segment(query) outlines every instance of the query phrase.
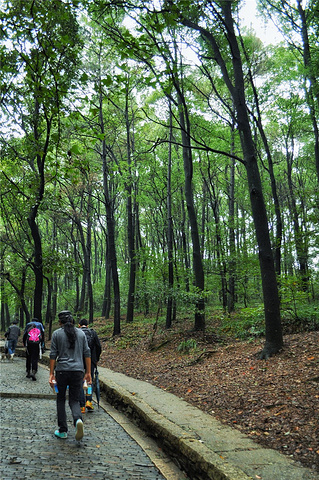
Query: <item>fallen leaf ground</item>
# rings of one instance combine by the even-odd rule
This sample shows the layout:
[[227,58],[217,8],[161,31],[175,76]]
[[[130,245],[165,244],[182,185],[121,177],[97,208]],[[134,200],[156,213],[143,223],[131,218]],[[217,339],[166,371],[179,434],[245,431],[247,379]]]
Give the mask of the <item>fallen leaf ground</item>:
[[[221,343],[215,336],[192,332],[180,334],[177,330],[155,335],[151,327],[135,334],[131,332],[116,339],[105,338],[100,364],[113,370],[141,380],[145,380],[180,397],[223,422],[241,431],[258,443],[277,450],[311,468],[319,471],[319,426],[318,422],[319,408],[319,332],[291,334],[284,337],[284,348],[281,353],[267,360],[258,360],[257,355],[263,347],[263,339],[246,342],[234,340]],[[179,344],[188,340],[196,342],[196,348],[187,353],[183,354],[178,350]]]

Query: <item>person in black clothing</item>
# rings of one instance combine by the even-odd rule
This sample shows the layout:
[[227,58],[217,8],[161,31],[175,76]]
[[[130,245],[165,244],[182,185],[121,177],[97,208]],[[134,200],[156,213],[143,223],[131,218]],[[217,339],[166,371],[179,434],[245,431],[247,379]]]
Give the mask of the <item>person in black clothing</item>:
[[[96,367],[98,362],[100,358],[101,350],[101,346],[100,341],[96,332],[92,328],[88,328],[88,322],[85,318],[79,321],[79,327],[86,335],[91,352],[91,376],[93,380]],[[93,390],[90,394],[87,389],[82,389],[80,399],[81,412],[85,414],[86,410],[89,412],[93,412],[94,408],[92,404],[92,396]]]
[[[43,335],[42,331],[38,328],[38,319],[34,318],[25,331],[23,337],[23,343],[26,348],[26,370],[27,374],[26,377],[36,381],[36,374],[38,370],[38,363],[40,352],[41,345],[43,341]],[[31,339],[30,334],[31,330],[35,332],[35,337]]]
[[19,322],[15,319],[9,327],[7,331],[5,332],[4,336],[7,338],[8,342],[8,358],[12,361],[15,353],[15,350],[18,340],[19,335],[20,337],[20,329],[17,324]]
[[41,331],[42,335],[42,341],[41,348],[43,353],[45,350],[45,331],[43,323],[39,321],[38,320],[37,318],[33,318],[31,322],[27,323],[25,327],[24,334],[29,330],[31,325],[34,323],[37,328]]

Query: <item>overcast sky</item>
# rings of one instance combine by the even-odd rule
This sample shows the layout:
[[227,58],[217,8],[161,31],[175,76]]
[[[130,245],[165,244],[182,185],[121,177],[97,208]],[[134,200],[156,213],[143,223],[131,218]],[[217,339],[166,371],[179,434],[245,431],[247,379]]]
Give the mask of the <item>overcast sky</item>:
[[263,20],[257,17],[256,12],[256,0],[245,0],[241,9],[241,17],[245,26],[250,27],[255,31],[257,37],[261,39],[264,44],[274,44],[282,40],[281,36],[271,21],[268,21],[266,25]]

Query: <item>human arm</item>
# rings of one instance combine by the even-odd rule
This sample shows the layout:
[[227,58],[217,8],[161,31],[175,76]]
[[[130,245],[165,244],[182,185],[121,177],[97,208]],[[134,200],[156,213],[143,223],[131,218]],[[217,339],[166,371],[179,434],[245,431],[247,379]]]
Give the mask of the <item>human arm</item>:
[[52,388],[54,387],[54,383],[56,382],[55,373],[55,368],[56,360],[51,358],[50,359],[50,364],[49,383]]
[[56,333],[54,332],[52,336],[51,343],[51,347],[49,365],[50,370],[49,377],[49,383],[52,388],[54,386],[53,382],[56,381],[55,374],[56,359],[58,358],[58,353],[56,337]]
[[91,370],[91,357],[85,357],[85,371],[84,380],[86,380],[88,384],[90,384],[92,383]]

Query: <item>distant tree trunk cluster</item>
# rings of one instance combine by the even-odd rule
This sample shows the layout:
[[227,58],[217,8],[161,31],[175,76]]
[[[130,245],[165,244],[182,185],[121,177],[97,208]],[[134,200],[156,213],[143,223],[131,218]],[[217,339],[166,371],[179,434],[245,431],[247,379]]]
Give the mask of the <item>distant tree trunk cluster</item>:
[[316,228],[318,219],[319,146],[318,119],[319,106],[318,67],[314,60],[318,47],[318,27],[316,7],[303,7],[302,2],[260,0],[259,9],[289,38],[278,45],[263,45],[257,34],[242,27],[240,2],[212,2],[205,4],[164,0],[148,8],[138,0],[130,4],[109,0],[82,3],[80,16],[78,4],[59,2],[2,2],[1,81],[1,209],[2,213],[0,278],[1,300],[1,330],[5,329],[13,315],[19,315],[21,325],[35,316],[51,329],[58,310],[70,309],[77,318],[85,316],[92,323],[96,317],[113,318],[113,335],[121,334],[121,317],[132,324],[136,312],[146,315],[164,311],[164,328],[171,328],[178,315],[193,315],[195,331],[203,331],[215,322],[211,310],[220,307],[228,316],[237,309],[263,303],[266,339],[261,358],[277,353],[283,346],[282,318],[283,304],[293,297],[309,304],[317,299],[316,281],[318,277]]

